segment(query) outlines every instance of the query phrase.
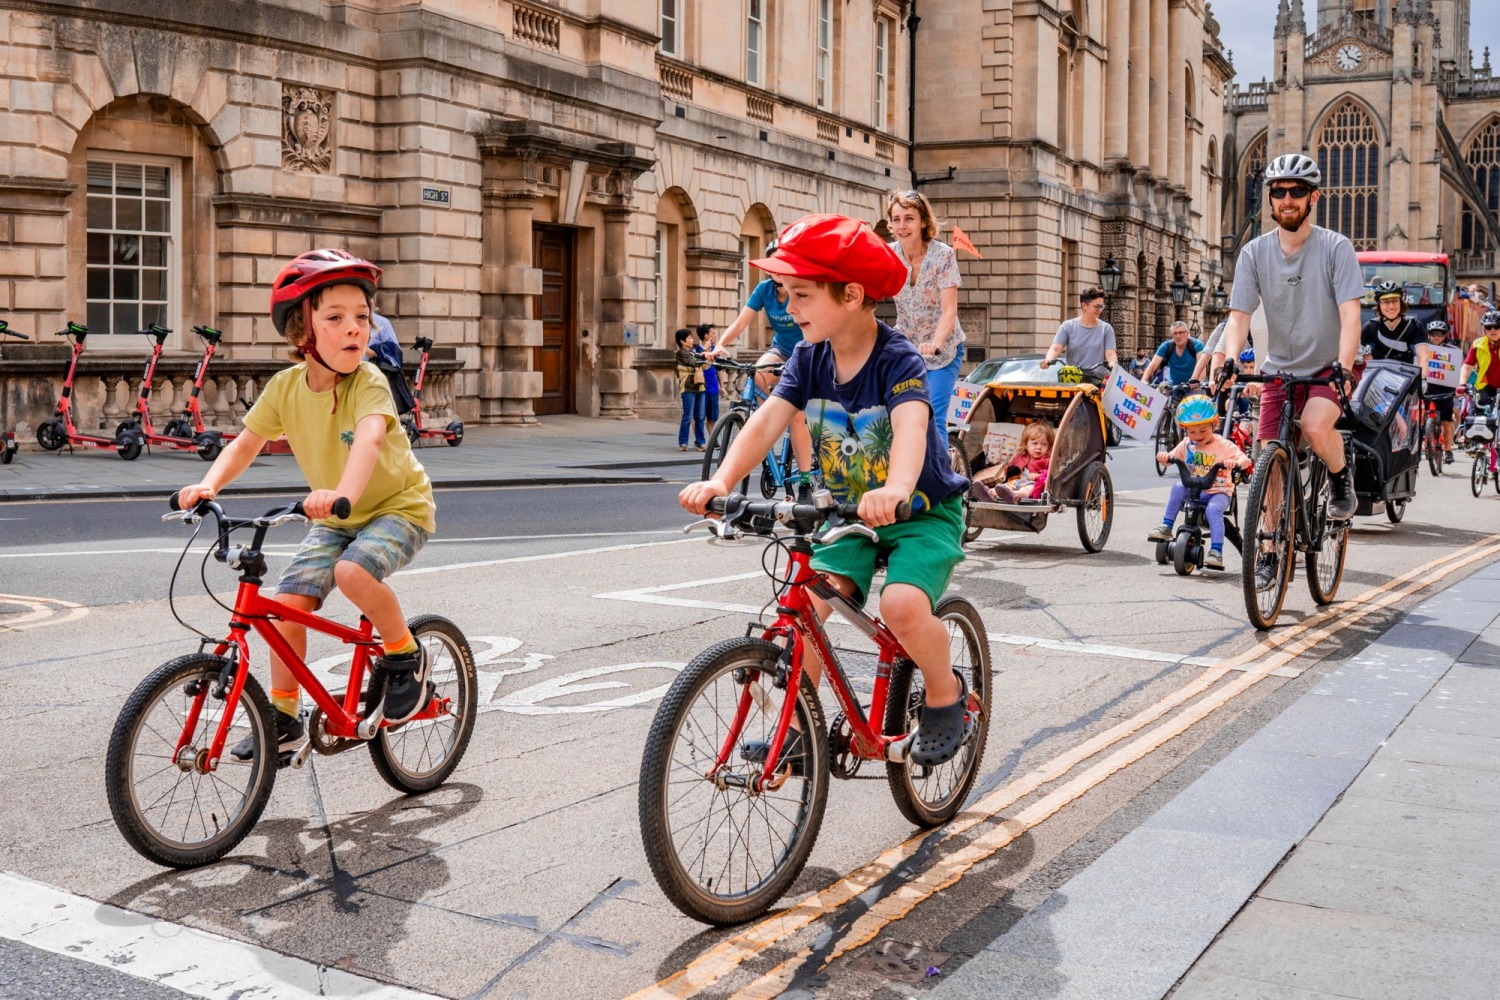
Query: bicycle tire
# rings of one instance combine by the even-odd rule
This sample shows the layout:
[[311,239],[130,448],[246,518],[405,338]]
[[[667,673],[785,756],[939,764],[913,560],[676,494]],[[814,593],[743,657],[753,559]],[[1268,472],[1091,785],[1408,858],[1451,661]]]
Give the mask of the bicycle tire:
[[[968,458],[961,445],[954,435],[950,435],[948,453],[951,469],[967,480],[972,480],[971,468]],[[964,529],[961,541],[966,544],[975,541],[983,531],[982,527],[970,525],[970,501],[969,490],[966,486],[961,498],[964,522]]]
[[1475,454],[1471,472],[1470,482],[1472,495],[1477,498],[1481,496],[1488,473],[1488,449],[1482,449]]
[[[763,914],[790,888],[804,866],[819,834],[830,778],[826,727],[815,688],[803,674],[795,710],[805,738],[805,775],[789,775],[779,789],[752,796],[738,788],[722,789],[706,776],[729,733],[713,727],[726,724],[747,685],[755,685],[741,737],[769,739],[782,703],[771,684],[783,650],[762,639],[748,637],[721,641],[698,654],[677,677],[658,708],[644,746],[638,790],[639,824],[647,861],[662,893],[686,916],[714,925],[735,925]],[[765,828],[748,833],[754,810],[741,805],[769,802],[771,797],[794,806],[792,815],[779,809],[764,809]],[[758,775],[761,767],[732,754],[724,770],[736,776]],[[763,865],[753,865],[747,853],[760,844],[770,845],[773,856]],[[687,803],[696,790],[707,796],[707,809]],[[786,837],[771,829],[778,818],[791,826]],[[744,889],[735,889],[735,876],[743,875]],[[777,849],[767,834],[772,832],[782,842]],[[702,703],[710,709],[700,715],[693,710]],[[725,845],[710,860],[716,844]],[[685,832],[680,846],[677,828]]]
[[[435,686],[437,698],[451,698],[454,708],[449,716],[381,728],[370,744],[371,757],[377,772],[391,787],[408,794],[417,794],[437,788],[449,777],[462,759],[472,734],[477,713],[477,677],[473,654],[462,631],[450,620],[437,615],[424,615],[410,620],[408,627],[414,639],[427,647],[432,660],[430,677]],[[431,756],[434,733],[449,734],[440,747],[441,753],[435,759]],[[414,752],[418,762],[426,761],[426,766],[413,766],[408,747]],[[420,745],[414,745],[420,733]]]
[[[255,753],[248,762],[239,762],[227,754],[207,776],[191,765],[206,750],[219,724],[224,703],[206,692],[194,737],[175,762],[171,756],[173,731],[181,732],[187,712],[179,714],[169,706],[159,715],[154,709],[168,700],[191,699],[193,683],[215,684],[228,660],[207,654],[190,654],[165,663],[145,678],[129,696],[113,727],[106,756],[104,780],[110,811],[122,836],[141,856],[169,868],[189,868],[216,861],[231,850],[254,828],[270,796],[279,762],[272,750],[275,740],[271,705],[254,675],[246,677],[226,747],[238,741],[237,730],[247,727],[255,742]],[[206,835],[199,841],[185,839],[194,820],[193,806],[207,789],[215,793],[207,808],[222,807],[226,815],[198,815],[198,828]],[[165,790],[144,805],[142,801],[156,789],[146,783],[162,777]],[[136,779],[139,762],[149,762],[153,772]],[[155,753],[137,752],[143,737]],[[166,828],[176,829],[182,815],[182,834],[170,835]],[[151,813],[166,798],[159,819]],[[224,788],[229,790],[233,804],[224,800]],[[178,797],[184,790],[188,793],[186,803]],[[222,776],[233,775],[237,780],[231,783]]]
[[1079,538],[1085,550],[1090,553],[1102,551],[1109,537],[1114,512],[1112,479],[1104,461],[1096,459],[1087,466],[1081,480],[1079,505],[1077,509],[1077,523]]
[[[972,698],[978,698],[978,716],[972,733],[953,760],[928,769],[907,761],[903,763],[886,762],[886,773],[892,796],[899,811],[911,823],[922,828],[942,825],[958,813],[978,776],[986,746],[993,695],[987,634],[980,613],[968,600],[950,593],[939,600],[934,613],[949,631],[950,659],[967,677]],[[924,699],[921,673],[911,660],[901,659],[893,667],[885,714],[884,731],[888,736],[909,733]]]
[[1321,522],[1323,526],[1322,544],[1319,550],[1305,552],[1304,559],[1308,588],[1315,605],[1323,606],[1334,602],[1343,574],[1347,552],[1349,521],[1333,522],[1328,519],[1327,510],[1329,495],[1325,477],[1324,488],[1316,499],[1311,514],[1314,523]]
[[[1163,413],[1159,421],[1155,437],[1156,453],[1170,452],[1177,442],[1174,432],[1176,425],[1169,408],[1167,412]],[[1158,461],[1153,458],[1158,477],[1164,477],[1167,469],[1171,467],[1170,462],[1165,463]]]
[[1407,499],[1395,499],[1387,501],[1385,512],[1389,523],[1394,524],[1399,524],[1403,519],[1406,511],[1407,503]]
[[1441,475],[1443,455],[1441,432],[1438,422],[1435,418],[1430,418],[1425,422],[1423,444],[1427,452],[1429,470],[1433,476]]
[[[702,479],[707,480],[713,478],[735,439],[745,424],[745,416],[738,411],[733,411],[718,423],[707,445],[701,469]],[[742,494],[748,494],[750,478],[748,474],[740,482],[738,489],[733,491]]]
[[[1255,468],[1246,504],[1242,556],[1242,587],[1249,621],[1257,630],[1266,630],[1274,625],[1283,606],[1293,566],[1292,534],[1295,529],[1295,498],[1290,490],[1289,454],[1283,441],[1271,441],[1266,443]],[[1257,564],[1263,555],[1276,560],[1271,586],[1263,593],[1257,585],[1256,572]],[[1264,539],[1266,515],[1271,514],[1270,537]]]

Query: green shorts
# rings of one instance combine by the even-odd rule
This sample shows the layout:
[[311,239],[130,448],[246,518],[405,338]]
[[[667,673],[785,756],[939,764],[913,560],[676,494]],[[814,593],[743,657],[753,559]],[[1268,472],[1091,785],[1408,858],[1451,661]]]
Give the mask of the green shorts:
[[961,497],[955,496],[908,520],[878,528],[879,542],[852,535],[816,548],[811,563],[815,570],[847,577],[858,587],[861,605],[868,597],[879,557],[883,555],[888,559],[885,584],[902,583],[917,587],[927,594],[934,607],[946,589],[957,564],[963,560],[962,538],[965,526]]

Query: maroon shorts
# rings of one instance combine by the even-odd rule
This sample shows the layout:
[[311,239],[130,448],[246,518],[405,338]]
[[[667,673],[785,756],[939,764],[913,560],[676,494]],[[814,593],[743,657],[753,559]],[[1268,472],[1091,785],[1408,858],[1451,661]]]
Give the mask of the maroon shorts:
[[[1281,410],[1287,387],[1281,384],[1265,383],[1260,398],[1260,411],[1258,439],[1262,441],[1275,439],[1280,431]],[[1300,415],[1309,398],[1325,398],[1337,404],[1341,402],[1339,392],[1331,384],[1301,385],[1292,387],[1295,413]],[[1332,370],[1331,366],[1315,373],[1316,377],[1331,377]]]

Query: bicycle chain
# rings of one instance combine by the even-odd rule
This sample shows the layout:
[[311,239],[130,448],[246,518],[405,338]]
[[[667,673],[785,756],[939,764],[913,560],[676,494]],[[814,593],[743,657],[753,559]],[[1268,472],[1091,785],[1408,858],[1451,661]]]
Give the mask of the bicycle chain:
[[829,765],[831,774],[837,778],[848,780],[856,777],[863,763],[863,759],[853,754],[852,749],[853,732],[844,713],[841,711],[835,715],[829,730]]

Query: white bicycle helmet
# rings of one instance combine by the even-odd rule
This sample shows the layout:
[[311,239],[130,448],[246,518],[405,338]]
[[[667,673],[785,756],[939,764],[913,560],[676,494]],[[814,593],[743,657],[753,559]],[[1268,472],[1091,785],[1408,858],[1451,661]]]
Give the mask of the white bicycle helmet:
[[1279,180],[1302,182],[1314,188],[1320,187],[1322,176],[1321,171],[1316,161],[1310,157],[1299,153],[1280,155],[1272,160],[1265,169],[1264,178],[1267,184]]

